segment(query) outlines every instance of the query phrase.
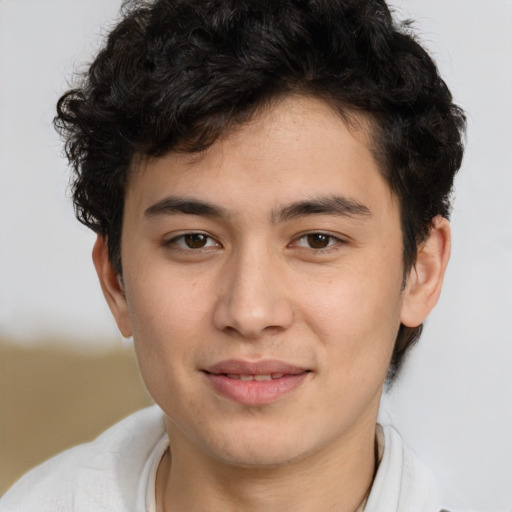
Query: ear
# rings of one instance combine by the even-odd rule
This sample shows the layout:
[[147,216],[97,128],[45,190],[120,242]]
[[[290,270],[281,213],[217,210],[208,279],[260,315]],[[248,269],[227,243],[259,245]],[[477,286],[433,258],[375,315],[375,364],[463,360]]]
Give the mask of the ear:
[[114,268],[109,258],[108,253],[107,240],[99,234],[94,245],[92,255],[93,260],[103,293],[119,329],[124,337],[128,337],[132,335],[132,330],[122,278]]
[[410,271],[405,288],[401,314],[401,323],[408,327],[417,327],[425,320],[436,304],[440,295],[445,272],[449,260],[451,245],[451,236],[450,225],[447,219],[437,215],[433,220],[431,229],[427,240],[420,246],[415,264]]

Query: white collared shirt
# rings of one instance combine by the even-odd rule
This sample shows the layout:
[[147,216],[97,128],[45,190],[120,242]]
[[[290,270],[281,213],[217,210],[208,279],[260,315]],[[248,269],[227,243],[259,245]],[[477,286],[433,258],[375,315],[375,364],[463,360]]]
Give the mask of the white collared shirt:
[[[0,500],[0,512],[156,512],[155,495],[156,475],[159,463],[168,446],[162,410],[154,406],[135,413],[112,427],[92,442],[77,446],[58,455],[32,470],[19,480]],[[435,481],[429,472],[411,451],[406,448],[400,435],[390,426],[383,426],[380,444],[384,447],[378,470],[366,503],[358,512],[440,512],[445,509],[454,512],[439,497]]]

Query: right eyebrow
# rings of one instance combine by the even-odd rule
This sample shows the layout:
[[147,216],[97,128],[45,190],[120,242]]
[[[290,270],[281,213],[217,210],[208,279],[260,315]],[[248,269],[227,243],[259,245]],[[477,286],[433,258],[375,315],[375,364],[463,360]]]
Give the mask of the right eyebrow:
[[225,210],[219,206],[200,200],[184,197],[167,196],[150,206],[144,211],[144,215],[149,218],[162,217],[162,216],[178,214],[192,215],[196,215],[221,218],[226,216]]

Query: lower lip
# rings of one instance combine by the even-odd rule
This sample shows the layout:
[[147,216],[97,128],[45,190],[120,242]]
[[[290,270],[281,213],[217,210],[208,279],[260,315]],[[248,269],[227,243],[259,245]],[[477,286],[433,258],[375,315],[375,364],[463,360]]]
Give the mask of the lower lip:
[[215,390],[222,395],[244,405],[262,405],[276,401],[281,397],[297,388],[303,382],[309,373],[307,372],[295,375],[285,375],[280,378],[270,380],[260,381],[252,380],[246,381],[230,378],[223,374],[211,374],[204,372]]

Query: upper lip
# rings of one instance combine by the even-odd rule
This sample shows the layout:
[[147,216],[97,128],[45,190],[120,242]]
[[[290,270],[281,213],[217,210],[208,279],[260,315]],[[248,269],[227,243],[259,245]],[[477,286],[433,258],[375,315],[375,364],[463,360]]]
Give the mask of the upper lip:
[[279,374],[288,375],[298,375],[310,371],[306,368],[297,366],[278,360],[264,360],[255,362],[240,360],[236,360],[232,359],[219,362],[211,366],[204,369],[207,373],[214,374],[257,375]]

